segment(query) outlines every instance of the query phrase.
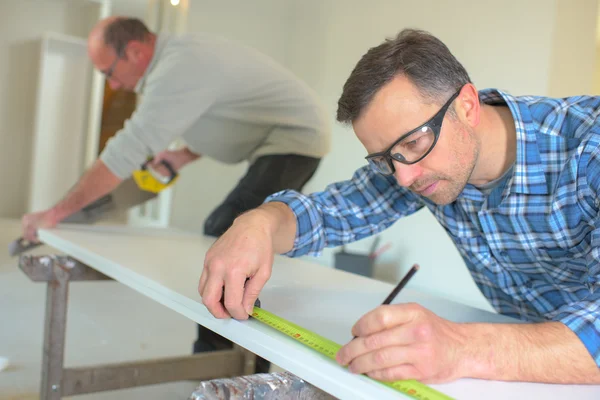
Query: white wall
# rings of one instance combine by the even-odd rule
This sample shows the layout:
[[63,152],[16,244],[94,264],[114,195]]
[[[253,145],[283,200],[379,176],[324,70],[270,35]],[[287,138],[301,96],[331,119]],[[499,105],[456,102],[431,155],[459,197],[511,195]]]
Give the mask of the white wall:
[[21,0],[17,1],[0,1],[0,180],[2,187],[0,198],[0,217],[19,217],[25,212],[31,161],[31,151],[39,60],[39,46],[41,35],[48,31],[78,36],[85,36],[90,17],[89,5],[84,3],[55,1]]
[[[428,30],[442,39],[467,69],[477,87],[496,87],[516,94],[558,95],[591,92],[595,53],[596,0],[580,0],[573,9],[571,0],[508,0],[500,2],[489,0],[456,0],[452,2],[396,0],[307,0],[281,3],[275,0],[253,2],[207,0],[193,3],[188,28],[192,30],[219,32],[254,46],[281,61],[316,90],[325,102],[333,121],[342,86],[355,64],[366,51],[407,26]],[[393,248],[383,255],[376,273],[379,278],[396,282],[416,261],[423,267],[411,284],[422,289],[442,294],[450,298],[483,308],[491,309],[474,284],[451,240],[427,211],[421,211],[395,224],[384,233],[382,243],[393,242]],[[174,225],[200,230],[204,218],[244,172],[245,166],[225,167],[206,161],[185,171],[177,186]],[[351,130],[334,123],[333,151],[324,160],[317,174],[307,187],[307,191],[321,190],[329,183],[349,178],[353,171],[363,165],[365,152]],[[326,265],[333,265],[333,250],[329,249],[316,261]],[[373,240],[366,239],[348,248],[365,251]]]
[[555,14],[556,25],[554,29],[553,42],[553,49],[550,62],[550,80],[548,96],[560,97],[584,94],[598,94],[594,85],[594,81],[597,68],[596,55],[597,40],[596,36],[598,16],[598,0],[577,0],[577,7],[573,7],[573,2],[562,0],[557,3]]
[[288,33],[289,9],[294,0],[255,0],[251,1],[239,0],[192,0],[190,6],[187,27],[187,32],[203,32],[212,33],[247,44],[272,57],[279,62],[285,62],[286,50],[288,46]]
[[111,5],[110,14],[114,15],[132,17],[138,18],[144,20],[146,19],[148,8],[148,0],[111,0]]

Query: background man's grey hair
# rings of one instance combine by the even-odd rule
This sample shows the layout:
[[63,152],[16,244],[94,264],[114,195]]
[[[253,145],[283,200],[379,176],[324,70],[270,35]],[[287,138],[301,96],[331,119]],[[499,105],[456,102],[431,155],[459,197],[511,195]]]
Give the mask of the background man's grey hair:
[[117,19],[105,27],[104,40],[106,45],[113,48],[117,55],[124,56],[125,48],[130,41],[146,41],[151,33],[145,24],[140,20],[136,18],[123,18],[125,17]]
[[[393,39],[386,39],[384,43],[370,49],[358,62],[344,86],[342,94],[338,102],[337,121],[344,123],[351,123],[360,117],[361,113],[380,89],[398,75],[405,75],[418,89],[424,101],[436,104],[442,104],[463,85],[472,81],[465,69],[442,42],[428,32],[412,29],[404,29]],[[449,112],[454,113],[453,108]]]

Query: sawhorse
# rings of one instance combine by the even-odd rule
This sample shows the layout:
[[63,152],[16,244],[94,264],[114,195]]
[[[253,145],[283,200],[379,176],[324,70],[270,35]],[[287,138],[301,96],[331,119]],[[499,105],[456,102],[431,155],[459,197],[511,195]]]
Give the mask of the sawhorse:
[[33,282],[47,282],[47,287],[40,400],[57,400],[63,397],[96,392],[121,389],[170,382],[188,380],[206,380],[252,374],[255,370],[256,355],[236,345],[232,349],[187,356],[102,365],[79,368],[64,368],[64,359],[67,307],[70,282],[113,279],[70,257],[57,255],[39,256],[22,255],[19,259],[19,267]]

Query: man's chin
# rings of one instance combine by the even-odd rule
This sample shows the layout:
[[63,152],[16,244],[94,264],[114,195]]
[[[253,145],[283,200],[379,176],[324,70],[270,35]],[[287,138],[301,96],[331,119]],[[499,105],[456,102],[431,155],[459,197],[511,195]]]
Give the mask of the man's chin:
[[428,196],[424,196],[429,200],[440,206],[444,206],[453,203],[457,199],[461,192],[455,194],[454,191],[442,190],[438,190]]
[[428,199],[435,203],[436,205],[443,206],[453,203],[457,198],[458,197],[452,197],[446,196],[448,197],[437,196],[435,195],[428,198]]

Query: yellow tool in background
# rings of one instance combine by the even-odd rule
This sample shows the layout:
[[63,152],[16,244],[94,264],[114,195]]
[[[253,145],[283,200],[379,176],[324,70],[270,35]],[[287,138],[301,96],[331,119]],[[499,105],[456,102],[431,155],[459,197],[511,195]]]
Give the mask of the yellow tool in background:
[[174,169],[169,162],[165,160],[161,160],[161,164],[169,171],[170,175],[168,176],[163,176],[156,171],[150,168],[148,164],[151,160],[147,160],[142,166],[141,169],[133,172],[133,177],[139,188],[148,192],[157,193],[174,184],[178,177],[178,173]]

